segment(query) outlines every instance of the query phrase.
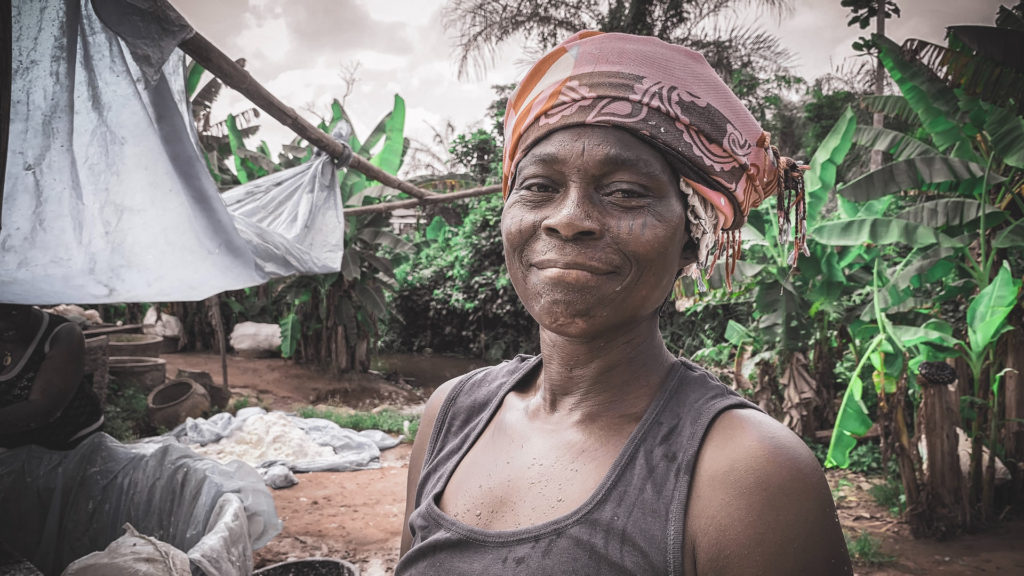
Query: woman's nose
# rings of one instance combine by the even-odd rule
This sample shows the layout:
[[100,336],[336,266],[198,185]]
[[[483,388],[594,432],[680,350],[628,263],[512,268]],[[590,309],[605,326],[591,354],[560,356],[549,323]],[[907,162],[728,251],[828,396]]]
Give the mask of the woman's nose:
[[559,236],[565,239],[579,239],[597,237],[601,231],[596,213],[596,208],[584,192],[572,185],[568,190],[564,191],[560,200],[554,207],[550,215],[544,220],[543,228],[546,233]]

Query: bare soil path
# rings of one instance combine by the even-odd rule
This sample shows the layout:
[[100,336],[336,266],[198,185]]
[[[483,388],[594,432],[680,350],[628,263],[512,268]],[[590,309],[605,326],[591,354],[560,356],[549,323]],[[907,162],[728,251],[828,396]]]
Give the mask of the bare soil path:
[[[256,566],[261,567],[285,560],[318,557],[342,558],[360,566],[363,576],[391,575],[397,562],[405,502],[405,484],[410,446],[406,444],[383,453],[381,469],[354,472],[302,474],[296,486],[273,492],[283,531],[256,553]],[[865,531],[882,540],[881,552],[893,560],[878,566],[857,565],[856,574],[877,576],[914,575],[1024,575],[1024,519],[1009,520],[979,534],[965,535],[946,542],[912,539],[908,527],[875,502],[866,490],[880,480],[844,471],[827,472],[844,529],[851,537]],[[372,375],[347,375],[338,379],[277,358],[257,359],[229,356],[229,383],[235,398],[245,397],[270,409],[291,410],[312,404],[329,404],[365,410],[386,406],[408,409],[419,407],[434,387],[483,363],[442,357],[385,357],[379,367],[383,373],[398,371],[417,386],[391,381]],[[208,371],[218,383],[221,379],[220,358],[216,354],[166,354],[169,378],[180,368]]]

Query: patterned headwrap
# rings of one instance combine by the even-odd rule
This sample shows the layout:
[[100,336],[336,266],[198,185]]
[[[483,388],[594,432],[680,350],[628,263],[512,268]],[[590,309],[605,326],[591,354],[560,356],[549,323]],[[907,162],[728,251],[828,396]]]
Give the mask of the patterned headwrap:
[[[508,102],[505,119],[505,143],[502,184],[506,200],[514,182],[518,163],[530,148],[555,130],[582,125],[611,126],[627,130],[662,152],[680,175],[680,188],[687,202],[687,229],[698,248],[698,261],[688,272],[702,288],[701,270],[710,270],[721,256],[725,257],[727,283],[731,286],[731,277],[740,254],[740,230],[751,209],[778,192],[780,242],[785,242],[790,232],[790,210],[796,210],[791,266],[800,252],[806,253],[802,169],[795,161],[781,157],[757,122],[698,52],[651,37],[585,31],[575,34],[540,59],[526,75]],[[793,191],[785,199],[780,191]]]

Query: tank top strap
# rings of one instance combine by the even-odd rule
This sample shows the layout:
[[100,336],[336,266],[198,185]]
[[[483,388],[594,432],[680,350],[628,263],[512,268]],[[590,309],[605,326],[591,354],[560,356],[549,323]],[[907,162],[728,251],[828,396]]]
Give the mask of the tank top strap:
[[540,363],[540,356],[520,355],[495,366],[481,368],[464,375],[451,390],[439,409],[425,453],[422,473],[416,496],[416,505],[420,506],[424,495],[434,493],[448,477],[461,460],[461,451],[471,446],[497,411],[506,395],[522,378]]

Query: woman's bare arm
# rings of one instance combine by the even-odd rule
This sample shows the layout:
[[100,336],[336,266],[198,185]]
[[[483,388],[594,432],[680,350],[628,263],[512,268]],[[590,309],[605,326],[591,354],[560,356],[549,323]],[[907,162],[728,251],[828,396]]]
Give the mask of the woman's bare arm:
[[734,574],[830,576],[852,574],[849,556],[830,490],[820,466],[802,440],[774,419],[754,410],[730,410],[718,417],[705,439],[696,464],[685,528],[684,573],[688,575]]

